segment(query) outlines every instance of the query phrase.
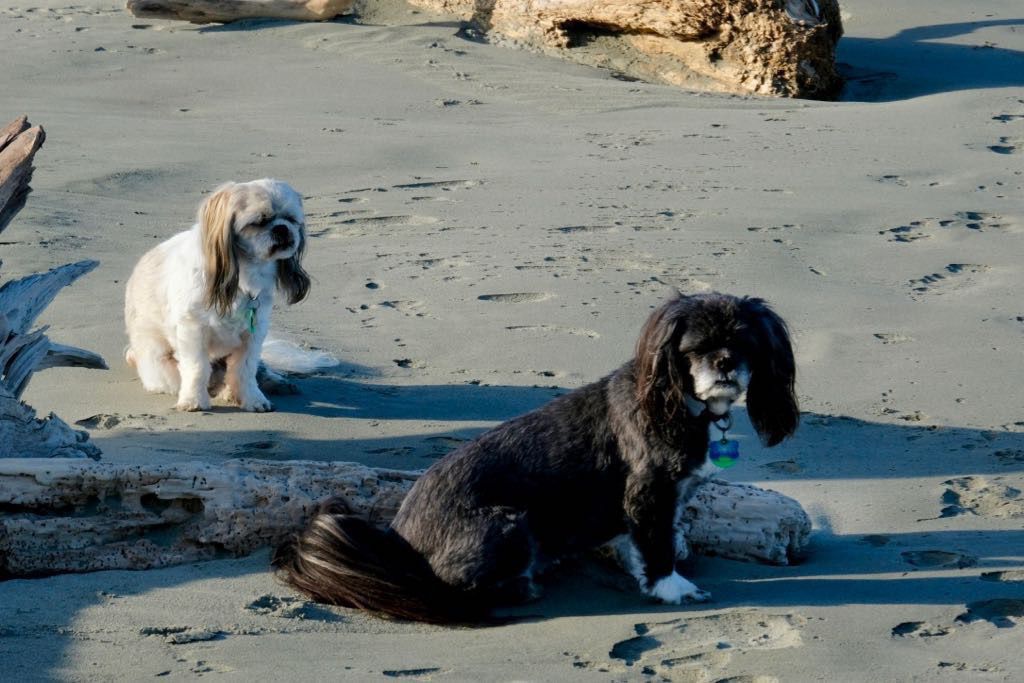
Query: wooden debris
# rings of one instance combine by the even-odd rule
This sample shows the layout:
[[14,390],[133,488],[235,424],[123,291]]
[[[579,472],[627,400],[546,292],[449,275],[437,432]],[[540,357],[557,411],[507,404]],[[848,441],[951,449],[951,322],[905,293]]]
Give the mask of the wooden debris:
[[127,7],[136,17],[188,21],[195,24],[218,23],[227,23],[244,19],[265,18],[299,21],[323,21],[350,12],[355,0],[128,0]]
[[843,31],[837,0],[493,0],[411,0],[414,4],[431,10],[449,13],[475,25],[493,39],[553,53],[571,60],[600,65],[640,79],[705,90],[810,98],[830,98],[836,95],[842,83],[835,66],[835,47]]
[[[74,430],[54,415],[41,420],[36,418],[34,410],[19,400],[34,372],[46,368],[65,365],[106,369],[106,363],[97,354],[73,347],[52,343],[45,335],[46,328],[32,330],[35,321],[60,290],[97,266],[97,261],[83,261],[4,283],[0,288],[0,458],[25,457],[99,457],[99,450],[88,442],[88,434]],[[29,192],[33,157],[45,139],[43,128],[31,126],[23,115],[0,129],[0,231],[6,228],[11,219],[23,205]]]
[[[134,465],[99,463],[74,459],[0,459],[0,508],[8,512],[0,518],[0,575],[17,576],[110,569],[140,569],[173,565],[222,555],[237,556],[278,543],[302,528],[320,500],[336,495],[344,498],[355,512],[384,523],[390,520],[419,473],[376,469],[357,464],[302,461],[277,462],[235,459],[222,464],[182,463],[170,465]],[[811,523],[797,502],[783,495],[751,486],[710,480],[698,485],[680,525],[693,549],[743,560],[786,564],[805,548]]]

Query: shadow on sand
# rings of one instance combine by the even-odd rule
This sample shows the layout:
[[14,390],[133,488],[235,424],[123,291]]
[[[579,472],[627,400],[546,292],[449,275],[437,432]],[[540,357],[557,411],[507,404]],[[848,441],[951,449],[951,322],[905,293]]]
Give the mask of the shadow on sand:
[[[970,515],[944,522],[945,530],[897,533],[881,527],[868,534],[834,535],[825,520],[813,534],[811,552],[805,563],[788,567],[760,566],[704,557],[688,561],[685,572],[716,597],[713,603],[681,607],[653,605],[634,591],[621,591],[621,578],[590,562],[569,561],[549,579],[547,597],[536,603],[506,612],[526,620],[575,615],[632,614],[661,620],[738,607],[919,604],[954,605],[1020,594],[1019,576],[1024,565],[1024,533],[1018,529],[971,531]],[[312,440],[277,434],[268,445],[266,432],[248,431],[191,433],[180,431],[153,432],[143,437],[153,446],[193,458],[220,443],[217,459],[232,457],[300,458],[356,461],[371,465],[420,469],[483,429],[459,422],[495,422],[539,406],[563,390],[557,388],[473,385],[398,386],[324,375],[299,382],[308,394],[280,398],[280,411],[374,420],[397,419],[452,422],[439,431],[392,439],[347,439],[340,429],[335,439]],[[870,479],[935,478],[935,505],[920,512],[922,519],[937,519],[942,508],[941,481],[948,477],[1018,475],[1024,470],[1024,432],[869,422],[852,418],[805,413],[797,436],[774,450],[759,446],[742,409],[736,409],[735,437],[744,445],[741,463],[728,472],[728,479],[762,483],[811,480],[840,491],[844,481]],[[147,572],[141,581],[130,572],[107,572],[81,577],[0,581],[0,655],[28,648],[37,652],[36,661],[55,676],[74,640],[75,613],[106,600],[104,590],[118,595],[137,595],[191,583],[198,577],[222,579],[266,572],[261,556],[255,559],[222,561]],[[89,587],[66,601],[66,613],[55,622],[35,623],[26,603],[48,600],[50,581]],[[111,430],[98,442],[102,447],[142,438],[136,430]],[[332,402],[312,402],[308,396],[335,397]],[[337,613],[324,613],[328,619],[338,619]],[[197,599],[197,615],[205,608]],[[279,586],[276,595],[290,595]]]

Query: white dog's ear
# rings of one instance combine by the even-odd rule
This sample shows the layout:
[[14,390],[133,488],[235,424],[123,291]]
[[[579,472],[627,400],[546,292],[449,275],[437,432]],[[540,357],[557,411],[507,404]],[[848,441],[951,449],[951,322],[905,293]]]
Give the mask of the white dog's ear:
[[234,182],[220,186],[200,207],[200,219],[206,280],[206,304],[222,316],[227,314],[237,294],[238,288],[239,271],[234,232],[234,214],[231,200],[234,192]]

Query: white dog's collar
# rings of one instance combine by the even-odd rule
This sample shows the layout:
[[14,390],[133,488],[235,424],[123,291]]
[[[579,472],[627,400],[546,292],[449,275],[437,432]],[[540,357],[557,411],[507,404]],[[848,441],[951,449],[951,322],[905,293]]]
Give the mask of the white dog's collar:
[[237,310],[234,317],[241,322],[250,334],[254,334],[256,330],[257,320],[257,313],[260,304],[259,299],[259,295],[254,295],[246,293],[249,299],[243,303]]

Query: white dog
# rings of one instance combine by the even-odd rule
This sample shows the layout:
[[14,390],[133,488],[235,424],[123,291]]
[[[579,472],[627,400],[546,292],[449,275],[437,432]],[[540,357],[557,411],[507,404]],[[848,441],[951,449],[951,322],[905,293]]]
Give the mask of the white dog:
[[290,304],[304,299],[311,283],[300,262],[305,246],[304,217],[300,195],[286,183],[268,178],[245,183],[229,182],[219,187],[199,208],[198,221],[190,230],[174,235],[142,256],[126,285],[125,317],[129,342],[125,360],[136,369],[146,391],[176,394],[179,411],[209,410],[211,376],[214,364],[224,364],[223,386],[219,397],[248,411],[264,412],[274,409],[256,382],[261,350],[268,331],[275,289],[281,289]]

